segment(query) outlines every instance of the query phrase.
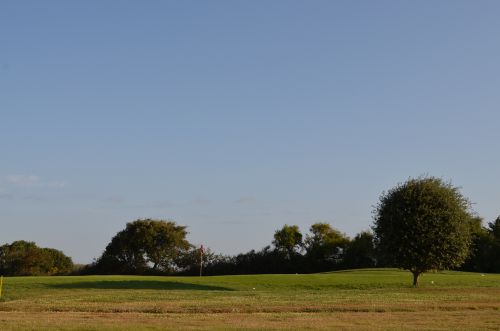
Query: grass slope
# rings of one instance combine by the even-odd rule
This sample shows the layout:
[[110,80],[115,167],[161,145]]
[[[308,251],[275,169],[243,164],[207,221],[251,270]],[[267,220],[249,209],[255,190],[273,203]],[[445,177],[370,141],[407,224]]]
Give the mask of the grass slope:
[[262,275],[195,277],[92,276],[72,277],[17,277],[4,279],[4,295],[0,302],[0,330],[154,330],[177,329],[357,329],[382,330],[421,329],[436,330],[455,329],[500,330],[500,275],[451,272],[429,273],[422,276],[420,289],[411,288],[411,273],[390,269],[366,269],[307,275]]

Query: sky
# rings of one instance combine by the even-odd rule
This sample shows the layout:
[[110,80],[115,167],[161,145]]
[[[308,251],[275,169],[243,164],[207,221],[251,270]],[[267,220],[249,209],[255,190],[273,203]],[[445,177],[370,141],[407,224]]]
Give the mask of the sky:
[[487,222],[500,215],[500,127],[500,1],[228,1],[1,1],[0,5],[0,244],[21,240],[35,241],[39,246],[58,248],[81,264],[99,257],[109,240],[129,222],[139,218],[165,218],[187,226],[192,244],[203,244],[218,253],[235,254],[271,244],[274,231],[286,224],[297,224],[305,235],[313,222],[326,222],[350,236],[371,227],[373,207],[383,192],[413,176],[430,175],[448,180],[473,202],[473,210]]

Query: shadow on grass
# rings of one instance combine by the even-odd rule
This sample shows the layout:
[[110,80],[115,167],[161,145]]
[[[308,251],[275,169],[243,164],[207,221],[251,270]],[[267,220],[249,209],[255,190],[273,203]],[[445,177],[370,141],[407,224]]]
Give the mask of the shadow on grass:
[[132,280],[128,281],[93,281],[58,284],[47,284],[47,287],[63,289],[143,289],[166,290],[194,290],[217,291],[233,291],[232,289],[224,287],[199,284],[187,283],[171,281],[161,281],[139,280]]

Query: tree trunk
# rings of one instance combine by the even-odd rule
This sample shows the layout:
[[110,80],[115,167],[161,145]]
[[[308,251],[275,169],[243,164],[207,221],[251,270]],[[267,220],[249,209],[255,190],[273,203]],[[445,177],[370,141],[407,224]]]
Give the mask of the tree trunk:
[[413,285],[414,287],[418,287],[418,281],[420,274],[420,272],[416,271],[412,271],[413,277]]

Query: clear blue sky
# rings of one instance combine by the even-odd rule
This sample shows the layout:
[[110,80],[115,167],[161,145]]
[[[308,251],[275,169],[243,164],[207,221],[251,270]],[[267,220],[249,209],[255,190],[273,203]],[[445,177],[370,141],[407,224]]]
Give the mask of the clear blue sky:
[[427,174],[453,181],[474,204],[474,210],[488,222],[500,214],[500,38],[499,1],[273,1],[1,1],[0,7],[0,244],[19,239],[36,241],[41,246],[60,248],[77,262],[88,262],[99,256],[111,237],[129,221],[143,217],[169,218],[189,227],[191,241],[224,253],[238,253],[270,244],[274,231],[286,223],[299,225],[304,233],[315,221],[326,221],[351,236],[372,225],[371,210],[382,192],[411,177]]

